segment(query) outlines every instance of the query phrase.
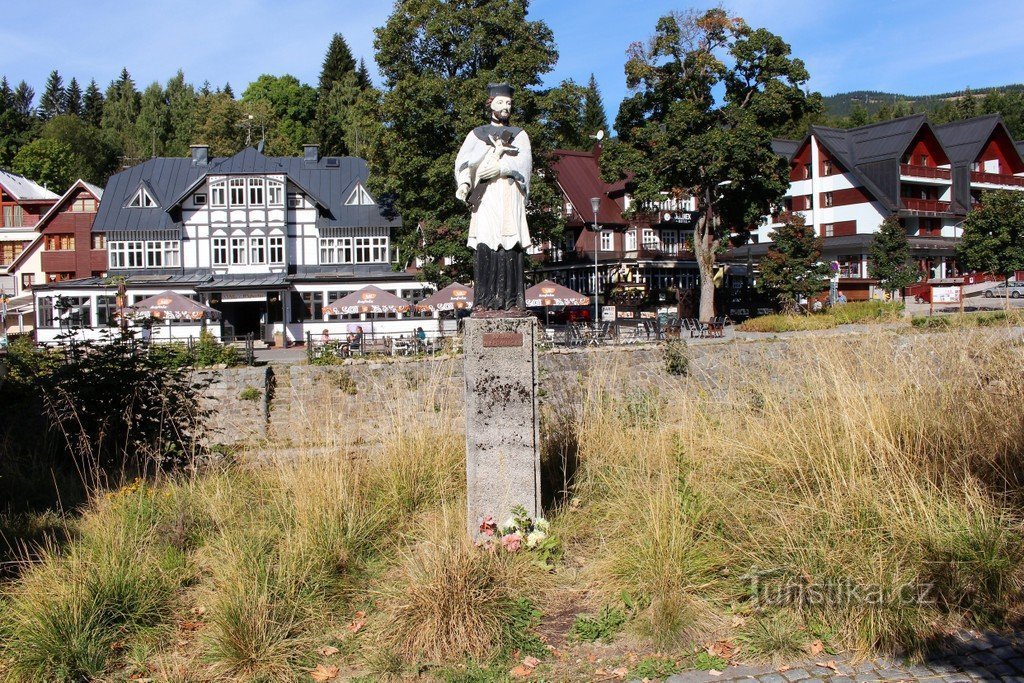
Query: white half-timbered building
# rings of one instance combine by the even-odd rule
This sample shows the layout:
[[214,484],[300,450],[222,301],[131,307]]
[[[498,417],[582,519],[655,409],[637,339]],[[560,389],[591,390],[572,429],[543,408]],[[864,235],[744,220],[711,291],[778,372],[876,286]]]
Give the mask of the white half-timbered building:
[[[105,241],[109,257],[108,275],[36,287],[37,341],[50,343],[67,328],[69,315],[78,326],[98,331],[113,323],[117,283],[124,279],[129,304],[167,289],[188,296],[221,311],[224,338],[250,334],[267,342],[302,341],[308,332],[340,334],[355,320],[369,333],[409,333],[420,326],[429,331],[438,324],[434,319],[398,314],[363,314],[342,318],[324,315],[323,306],[370,283],[414,303],[433,291],[433,287],[391,267],[399,260],[391,242],[391,231],[401,225],[400,217],[388,211],[367,190],[368,169],[365,160],[352,157],[319,157],[317,145],[306,145],[304,157],[269,157],[250,147],[229,158],[209,158],[208,147],[196,145],[189,158],[154,158],[110,177],[91,230]],[[181,326],[182,337],[192,333],[192,326]],[[58,311],[57,297],[71,306]],[[176,336],[171,325],[164,334]]]

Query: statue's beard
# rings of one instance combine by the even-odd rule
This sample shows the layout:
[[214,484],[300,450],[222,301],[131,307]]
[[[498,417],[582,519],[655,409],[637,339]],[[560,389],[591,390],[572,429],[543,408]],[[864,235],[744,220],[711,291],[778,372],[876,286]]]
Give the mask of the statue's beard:
[[510,112],[506,110],[501,110],[497,111],[492,111],[492,122],[505,124],[509,121]]

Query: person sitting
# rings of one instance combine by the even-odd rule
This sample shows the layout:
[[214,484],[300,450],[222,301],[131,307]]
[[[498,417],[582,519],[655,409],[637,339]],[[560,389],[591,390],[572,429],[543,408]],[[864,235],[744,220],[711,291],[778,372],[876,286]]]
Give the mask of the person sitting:
[[362,326],[358,326],[356,333],[352,337],[349,344],[349,348],[350,352],[354,352],[361,351],[363,343],[364,332]]

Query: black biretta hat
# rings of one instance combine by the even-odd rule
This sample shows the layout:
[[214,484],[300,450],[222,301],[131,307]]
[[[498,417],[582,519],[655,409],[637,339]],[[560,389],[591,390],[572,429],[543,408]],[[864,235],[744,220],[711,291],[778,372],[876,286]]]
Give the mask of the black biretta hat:
[[512,86],[506,83],[492,83],[487,85],[488,97],[494,97],[503,96],[512,98],[513,94]]

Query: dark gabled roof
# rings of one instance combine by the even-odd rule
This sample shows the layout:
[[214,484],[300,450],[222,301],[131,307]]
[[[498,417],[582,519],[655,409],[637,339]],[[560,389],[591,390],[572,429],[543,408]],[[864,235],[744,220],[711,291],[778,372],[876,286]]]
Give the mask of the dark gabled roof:
[[[354,157],[324,157],[314,163],[305,161],[302,157],[266,157],[253,148],[248,148],[231,157],[212,159],[208,165],[195,165],[190,158],[154,158],[116,174],[108,180],[94,225],[97,232],[172,229],[180,228],[173,209],[209,175],[259,174],[276,175],[285,174],[291,182],[313,199],[320,206],[318,227],[397,227],[401,225],[401,217],[386,215],[379,203],[371,206],[346,206],[345,201],[357,181],[366,186],[369,174],[365,160]],[[140,185],[146,185],[161,208],[129,208],[125,206]]]
[[[110,231],[173,229],[180,227],[162,207],[168,206],[181,189],[192,184],[206,173],[207,167],[193,166],[189,158],[154,158],[111,176],[105,188],[94,223],[94,230],[101,232]],[[150,187],[159,206],[151,208],[125,208],[128,201],[144,182]]]
[[[819,142],[840,165],[855,176],[861,185],[867,189],[886,209],[893,211],[898,208],[898,174],[885,173],[888,159],[876,160],[865,166],[858,166],[856,156],[852,133],[859,129],[845,130],[812,125],[811,130]],[[885,187],[890,188],[886,192]]]
[[775,138],[771,143],[773,152],[778,155],[784,157],[790,162],[803,143],[803,140],[792,140]]
[[557,182],[583,221],[589,224],[593,219],[590,198],[595,197],[601,198],[597,218],[602,225],[625,225],[626,221],[622,217],[622,210],[608,194],[620,188],[621,183],[608,184],[601,180],[597,158],[594,153],[569,150],[555,150],[552,168]]
[[890,161],[894,159],[898,162],[922,127],[928,125],[925,114],[918,114],[862,126],[845,131],[848,135],[854,163],[865,164],[881,161]]
[[976,159],[996,128],[1000,126],[1005,127],[999,114],[991,114],[960,121],[952,122],[935,127],[935,132],[953,165],[968,165]]

